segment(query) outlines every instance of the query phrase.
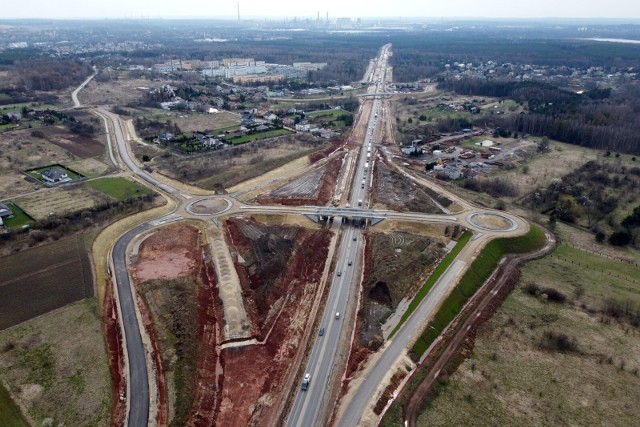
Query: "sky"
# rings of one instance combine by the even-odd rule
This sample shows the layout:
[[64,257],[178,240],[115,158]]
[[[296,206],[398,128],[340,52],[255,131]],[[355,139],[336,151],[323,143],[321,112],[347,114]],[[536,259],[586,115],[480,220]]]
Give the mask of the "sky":
[[[329,11],[329,17],[387,17],[391,18],[428,17],[435,18],[460,17],[511,18],[619,18],[632,20],[640,19],[640,0],[444,0],[322,0],[313,2],[308,0],[240,0],[240,15],[245,18],[278,18],[283,17],[316,18],[318,11],[323,19]],[[31,18],[166,18],[236,18],[238,3],[234,0],[112,0],[105,1],[85,0],[29,0],[28,2],[6,1],[0,8],[0,19]]]

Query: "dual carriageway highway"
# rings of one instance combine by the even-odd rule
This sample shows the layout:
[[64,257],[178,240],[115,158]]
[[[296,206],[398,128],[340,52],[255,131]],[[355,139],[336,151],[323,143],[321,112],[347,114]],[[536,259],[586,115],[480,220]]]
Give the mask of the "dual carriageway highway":
[[[336,260],[336,272],[329,289],[329,294],[320,327],[325,329],[324,336],[316,336],[305,372],[312,375],[308,390],[299,389],[287,420],[287,426],[305,426],[326,425],[328,413],[319,414],[321,407],[331,407],[326,400],[333,398],[333,393],[325,393],[332,382],[331,374],[339,374],[334,370],[336,354],[340,348],[340,340],[346,320],[344,314],[348,311],[347,306],[354,284],[360,283],[360,272],[355,261],[361,257],[362,243],[361,228],[347,225],[343,231]],[[366,131],[366,137],[359,151],[356,167],[352,170],[350,200],[350,206],[361,206],[366,198],[371,173],[373,156],[371,148],[375,139],[380,103],[379,99],[374,99]],[[384,83],[384,77],[391,45],[385,45],[379,53],[372,76],[376,84],[368,89],[376,93]],[[336,313],[343,313],[338,317]]]

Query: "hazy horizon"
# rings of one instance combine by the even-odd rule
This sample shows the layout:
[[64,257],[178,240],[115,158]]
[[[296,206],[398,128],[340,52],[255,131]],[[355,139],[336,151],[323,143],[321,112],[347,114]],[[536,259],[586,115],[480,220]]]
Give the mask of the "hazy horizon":
[[[468,19],[614,19],[633,21],[640,19],[640,3],[627,0],[611,0],[607,2],[570,0],[560,2],[556,0],[540,0],[536,3],[501,0],[485,0],[481,2],[470,0],[455,0],[446,4],[439,3],[431,4],[415,0],[398,0],[392,3],[373,4],[363,1],[341,2],[337,0],[326,0],[319,6],[310,6],[299,1],[287,0],[268,2],[257,0],[240,0],[240,17],[246,19],[272,19],[293,18],[326,19],[327,13],[330,19],[339,17],[372,18],[437,19],[441,18]],[[88,4],[81,0],[60,0],[55,2],[40,0],[32,0],[26,9],[23,4],[11,2],[3,6],[2,19],[132,19],[141,18],[154,19],[237,19],[237,1],[230,0],[207,2],[203,0],[184,0],[179,3],[165,0],[140,0],[133,2],[126,0],[113,0],[107,3]]]

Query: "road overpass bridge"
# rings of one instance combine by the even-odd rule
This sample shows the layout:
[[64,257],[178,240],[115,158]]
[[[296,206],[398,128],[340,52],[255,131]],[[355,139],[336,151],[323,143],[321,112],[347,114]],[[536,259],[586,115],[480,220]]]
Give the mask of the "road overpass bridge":
[[315,222],[322,222],[339,217],[346,221],[370,225],[375,225],[386,219],[411,221],[418,222],[449,223],[458,223],[458,218],[454,215],[417,213],[413,212],[399,212],[352,207],[297,206],[242,205],[234,212],[229,214],[253,212],[267,214],[298,214],[306,216]]
[[372,210],[364,209],[342,208],[317,208],[315,213],[307,213],[303,214],[315,222],[324,222],[332,219],[338,217],[342,218],[344,222],[351,222],[366,225],[375,225],[387,218],[386,214],[378,213]]
[[372,93],[360,94],[356,96],[358,97],[365,98],[369,98],[384,97],[391,96],[395,94],[391,92],[380,92],[378,93]]

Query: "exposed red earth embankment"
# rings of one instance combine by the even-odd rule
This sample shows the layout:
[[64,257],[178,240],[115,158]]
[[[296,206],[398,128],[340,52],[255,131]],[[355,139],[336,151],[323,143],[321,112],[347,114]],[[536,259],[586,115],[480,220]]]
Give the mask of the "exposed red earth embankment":
[[108,361],[111,375],[112,391],[112,411],[111,424],[113,427],[123,425],[126,413],[126,381],[124,377],[124,360],[122,334],[119,323],[118,311],[113,290],[113,283],[109,279],[106,284],[105,295],[105,300],[102,317],[108,357]]
[[313,164],[327,157],[332,153],[340,148],[344,143],[343,139],[338,139],[331,142],[327,147],[322,150],[317,151],[313,153],[308,156],[311,164]]
[[185,224],[177,224],[159,229],[148,236],[139,246],[132,273],[141,298],[139,305],[145,327],[151,341],[155,366],[159,405],[157,421],[159,425],[209,425],[213,422],[219,402],[219,381],[215,378],[223,372],[218,368],[217,335],[217,287],[211,264],[205,261],[208,257],[208,248],[202,240],[200,231],[195,227]]
[[259,344],[223,349],[224,369],[224,384],[222,394],[222,402],[216,425],[221,426],[276,425],[278,404],[288,391],[283,388],[293,367],[291,362],[299,350],[299,341],[310,320],[308,314],[315,297],[324,267],[331,235],[328,230],[311,230],[290,226],[266,226],[249,219],[232,219],[227,222],[227,239],[241,258],[236,257],[236,265],[245,297],[245,308],[253,323],[253,333]]

